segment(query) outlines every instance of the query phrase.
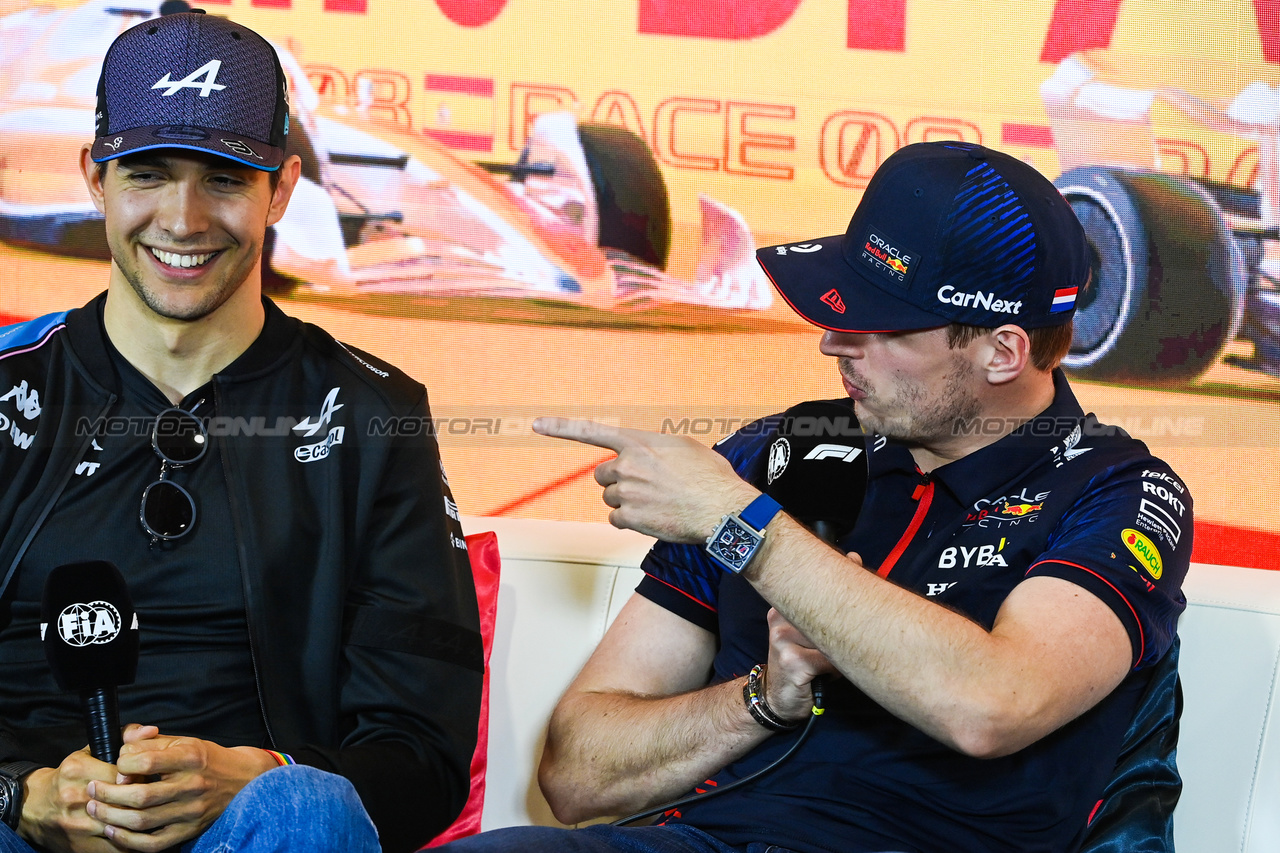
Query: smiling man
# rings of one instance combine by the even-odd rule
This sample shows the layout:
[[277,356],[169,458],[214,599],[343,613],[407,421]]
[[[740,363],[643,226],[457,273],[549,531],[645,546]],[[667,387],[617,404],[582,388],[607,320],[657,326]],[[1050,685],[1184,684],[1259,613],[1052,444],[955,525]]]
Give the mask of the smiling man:
[[[1191,548],[1191,505],[1183,483],[1139,442],[1083,413],[1057,364],[1070,345],[1072,307],[1091,270],[1084,230],[1053,185],[1024,162],[978,146],[949,142],[908,146],[887,159],[872,178],[845,234],[760,250],[757,257],[798,314],[824,329],[820,350],[833,358],[867,437],[867,457],[835,452],[832,466],[869,457],[867,489],[856,524],[831,547],[778,505],[767,487],[788,454],[771,452],[786,439],[770,418],[708,449],[691,439],[554,419],[536,421],[535,431],[616,450],[595,472],[613,523],[658,537],[643,580],[553,713],[540,771],[541,786],[559,820],[573,822],[666,804],[660,826],[501,829],[455,843],[449,851],[688,853],[1012,853],[1168,849],[1178,783],[1171,752],[1176,731],[1175,630]],[[825,681],[825,712],[813,715],[819,677]],[[838,472],[829,487],[829,502],[840,501]]]
[[[286,315],[261,294],[263,250],[268,228],[281,219],[300,175],[299,158],[286,153],[289,113],[284,73],[272,47],[254,32],[219,17],[189,11],[148,20],[122,34],[107,52],[98,89],[97,138],[82,151],[80,166],[92,201],[103,216],[112,259],[107,291],[86,306],[0,331],[0,411],[22,430],[0,438],[0,721],[0,852],[320,849],[413,851],[450,823],[466,799],[479,704],[481,660],[475,593],[458,518],[430,432],[408,439],[370,428],[374,423],[430,417],[424,387],[390,366]],[[115,562],[128,582],[141,625],[137,680],[119,692],[124,744],[114,766],[90,756],[79,699],[59,691],[41,648],[39,622],[45,580],[58,566],[94,560]]]

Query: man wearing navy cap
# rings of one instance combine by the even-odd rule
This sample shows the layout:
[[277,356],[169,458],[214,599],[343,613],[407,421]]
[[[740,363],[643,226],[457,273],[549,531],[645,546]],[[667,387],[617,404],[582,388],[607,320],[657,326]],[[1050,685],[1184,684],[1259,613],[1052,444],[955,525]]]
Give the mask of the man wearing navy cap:
[[[1176,624],[1191,547],[1191,500],[1179,478],[1140,443],[1082,412],[1057,364],[1070,345],[1072,311],[1090,279],[1090,249],[1068,204],[1034,168],[998,152],[957,142],[911,145],[890,157],[873,176],[845,234],[761,249],[758,259],[795,311],[824,330],[820,350],[833,357],[867,438],[869,481],[854,529],[829,547],[746,479],[776,439],[768,430],[744,430],[709,450],[689,439],[544,418],[535,431],[610,448],[619,455],[595,470],[614,524],[658,537],[640,586],[555,710],[539,781],[557,817],[566,823],[638,810],[698,791],[713,795],[666,809],[658,827],[500,830],[455,844],[456,851],[835,851],[1074,852],[1107,830],[1111,849],[1166,849],[1178,783],[1168,732],[1176,716],[1173,680]],[[821,677],[824,710],[803,736]],[[780,760],[776,767],[720,795],[727,788]],[[1150,760],[1132,772],[1133,754]]]
[[[415,850],[447,826],[466,801],[483,671],[478,616],[466,547],[434,439],[400,437],[371,429],[375,421],[430,419],[425,388],[395,368],[284,314],[260,293],[265,230],[281,218],[299,178],[300,158],[286,152],[289,118],[286,79],[274,50],[260,35],[220,17],[187,11],[146,20],[116,38],[105,58],[98,88],[97,137],[83,148],[80,165],[92,200],[103,216],[112,258],[107,292],[84,307],[0,329],[1,412],[17,428],[0,446],[0,852],[58,851]],[[119,691],[124,744],[114,765],[91,757],[78,698],[58,690],[40,644],[41,591],[59,566],[97,560],[115,562],[128,584],[139,621],[138,677]]]

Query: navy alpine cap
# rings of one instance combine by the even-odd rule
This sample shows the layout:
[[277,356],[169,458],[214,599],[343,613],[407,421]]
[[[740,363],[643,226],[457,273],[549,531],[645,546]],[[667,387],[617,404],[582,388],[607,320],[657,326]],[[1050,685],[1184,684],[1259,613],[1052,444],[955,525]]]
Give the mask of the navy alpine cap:
[[1088,281],[1092,257],[1083,228],[1068,203],[1050,181],[1029,165],[1004,153],[966,142],[937,142],[908,145],[891,155],[872,176],[845,234],[759,249],[756,257],[782,296],[803,319],[829,330],[862,333],[919,330],[957,323],[990,328],[1010,323],[1026,329],[1059,325],[1072,318],[1079,289]]
[[178,148],[210,152],[265,171],[276,171],[284,160],[289,118],[286,78],[274,48],[257,33],[221,17],[196,11],[160,16],[137,25],[122,33],[107,51],[97,89],[96,136],[90,155],[98,163],[148,149]]

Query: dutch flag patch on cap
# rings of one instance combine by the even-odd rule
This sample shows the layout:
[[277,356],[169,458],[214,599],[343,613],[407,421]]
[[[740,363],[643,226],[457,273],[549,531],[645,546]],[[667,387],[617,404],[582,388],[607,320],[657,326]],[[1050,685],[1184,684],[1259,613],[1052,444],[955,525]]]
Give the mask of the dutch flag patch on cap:
[[1076,300],[1078,288],[1073,287],[1056,290],[1052,302],[1050,313],[1056,313],[1072,309]]

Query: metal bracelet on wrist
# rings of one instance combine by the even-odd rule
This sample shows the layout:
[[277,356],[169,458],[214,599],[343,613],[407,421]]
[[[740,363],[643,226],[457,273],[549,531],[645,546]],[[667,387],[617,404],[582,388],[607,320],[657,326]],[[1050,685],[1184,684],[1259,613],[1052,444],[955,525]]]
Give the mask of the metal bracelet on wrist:
[[799,726],[799,722],[787,722],[778,717],[767,704],[765,697],[765,683],[766,665],[758,664],[751,670],[743,687],[743,698],[754,720],[767,729],[777,732],[793,730]]

